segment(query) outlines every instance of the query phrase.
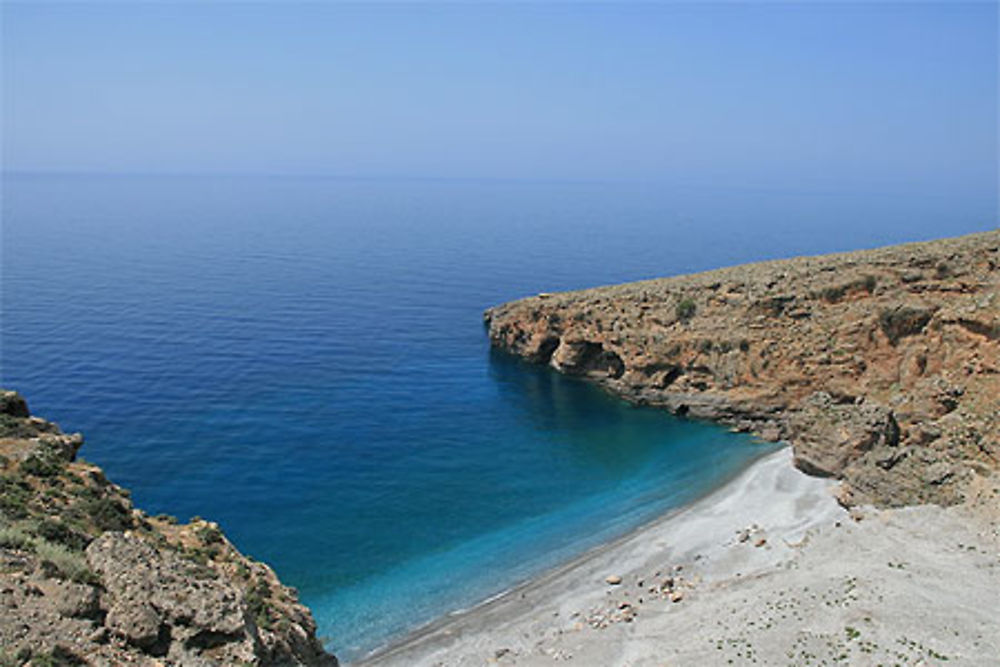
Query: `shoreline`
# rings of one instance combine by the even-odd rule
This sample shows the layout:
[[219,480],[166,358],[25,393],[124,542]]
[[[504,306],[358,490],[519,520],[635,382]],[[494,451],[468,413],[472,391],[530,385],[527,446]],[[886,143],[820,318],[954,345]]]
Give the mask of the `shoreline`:
[[[520,616],[535,613],[528,597],[539,598],[554,593],[575,597],[565,592],[570,584],[586,579],[596,581],[602,590],[612,588],[603,580],[608,576],[623,576],[623,580],[643,567],[633,564],[623,573],[612,573],[608,560],[618,560],[638,545],[644,561],[657,558],[656,548],[667,535],[676,531],[693,518],[696,523],[727,503],[742,502],[751,488],[767,477],[790,472],[804,482],[805,488],[799,499],[805,498],[808,504],[828,501],[823,512],[807,521],[810,527],[820,517],[826,519],[830,513],[847,514],[836,503],[832,491],[837,486],[835,481],[808,476],[793,469],[791,446],[786,446],[760,457],[719,487],[606,543],[600,544],[569,560],[465,609],[450,612],[349,664],[357,666],[407,664],[423,664],[424,655],[435,654],[435,660],[440,660],[439,651],[445,651],[453,636],[471,628],[486,627],[488,621],[505,623],[516,622]],[[704,554],[692,553],[698,549],[693,546],[676,555],[674,567],[684,561],[701,561]],[[564,600],[577,603],[595,596],[591,595],[581,595],[579,600]],[[717,517],[717,521],[732,523],[731,517]],[[599,571],[608,570],[608,574],[600,575]],[[527,604],[530,608],[521,610]]]
[[[834,498],[835,480],[808,476],[793,467],[790,447],[763,456],[723,486],[697,500],[474,607],[442,617],[352,664],[362,666],[519,664],[528,665],[567,661],[580,665],[726,664],[754,659],[765,664],[848,657],[852,664],[949,660],[981,665],[1000,652],[1000,620],[991,613],[1000,584],[1000,532],[994,511],[982,521],[965,507],[922,506],[880,511],[871,507],[844,509]],[[998,484],[995,480],[979,496],[989,508],[995,502]],[[608,577],[620,577],[621,584],[608,584]]]

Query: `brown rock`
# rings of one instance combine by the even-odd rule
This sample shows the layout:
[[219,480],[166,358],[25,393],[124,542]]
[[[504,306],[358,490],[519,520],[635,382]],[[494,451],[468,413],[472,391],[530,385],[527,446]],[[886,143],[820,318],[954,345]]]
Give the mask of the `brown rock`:
[[105,623],[112,632],[122,637],[131,644],[141,649],[150,649],[157,641],[163,621],[150,604],[139,602],[113,604],[108,612]]
[[[770,440],[786,440],[793,445],[797,465],[809,473],[843,478],[842,502],[896,505],[917,502],[957,502],[966,477],[938,467],[926,482],[922,475],[936,463],[1000,467],[1000,230],[961,237],[850,253],[766,262],[698,274],[526,299],[491,308],[485,315],[492,345],[566,373],[580,375],[631,402],[661,407],[679,415],[714,420]],[[681,302],[696,304],[678,317]]]
[[851,461],[877,446],[895,447],[899,443],[900,430],[891,410],[871,402],[839,404],[826,392],[816,392],[805,401],[803,406],[789,421],[795,448],[794,464],[806,473],[822,476],[840,476]]

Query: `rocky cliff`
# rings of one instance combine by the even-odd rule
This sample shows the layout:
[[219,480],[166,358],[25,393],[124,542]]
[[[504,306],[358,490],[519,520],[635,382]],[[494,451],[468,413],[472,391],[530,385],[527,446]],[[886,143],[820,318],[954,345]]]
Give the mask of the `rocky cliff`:
[[125,665],[337,665],[336,659],[325,652],[316,637],[316,625],[308,609],[299,603],[295,591],[281,584],[272,569],[238,552],[214,523],[198,520],[182,525],[169,516],[152,517],[132,506],[127,491],[107,480],[99,467],[75,458],[82,436],[63,434],[56,425],[30,415],[25,401],[14,392],[0,391],[0,665]]
[[808,473],[842,478],[840,499],[844,504],[867,503],[890,506],[929,502],[947,504],[960,501],[969,480],[1000,468],[1000,232],[992,231],[963,237],[841,254],[772,261],[697,274],[559,294],[543,294],[490,309],[484,314],[492,344],[529,360],[594,382],[634,404],[661,406],[679,415],[718,421],[769,440],[791,442],[797,466]]

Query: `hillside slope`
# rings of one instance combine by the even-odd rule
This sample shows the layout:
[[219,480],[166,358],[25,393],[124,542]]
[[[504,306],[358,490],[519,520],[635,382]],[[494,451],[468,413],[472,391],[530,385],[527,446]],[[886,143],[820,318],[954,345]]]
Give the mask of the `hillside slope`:
[[75,458],[83,439],[79,434],[64,435],[55,424],[30,416],[26,402],[15,392],[0,391],[0,665],[219,665],[337,665],[337,660],[322,649],[311,613],[267,566],[239,553],[214,523],[198,520],[183,525],[168,516],[152,517],[133,507],[126,490],[108,481],[100,468]]

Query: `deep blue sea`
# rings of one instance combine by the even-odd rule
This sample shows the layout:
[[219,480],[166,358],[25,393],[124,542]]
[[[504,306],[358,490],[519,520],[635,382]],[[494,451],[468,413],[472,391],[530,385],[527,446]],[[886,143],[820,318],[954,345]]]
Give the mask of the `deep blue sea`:
[[995,199],[955,199],[929,192],[880,194],[682,187],[647,184],[385,180],[248,176],[106,176],[6,175],[3,182],[2,315],[2,384],[24,393],[34,411],[88,437],[81,456],[100,464],[148,511],[216,519],[242,550],[273,565],[313,609],[329,647],[348,660],[444,612],[466,607],[715,488],[769,449],[742,436],[625,404],[589,386],[490,352],[480,316],[485,307],[526,295],[695,271],[746,261],[840,250],[978,231],[995,224]]

